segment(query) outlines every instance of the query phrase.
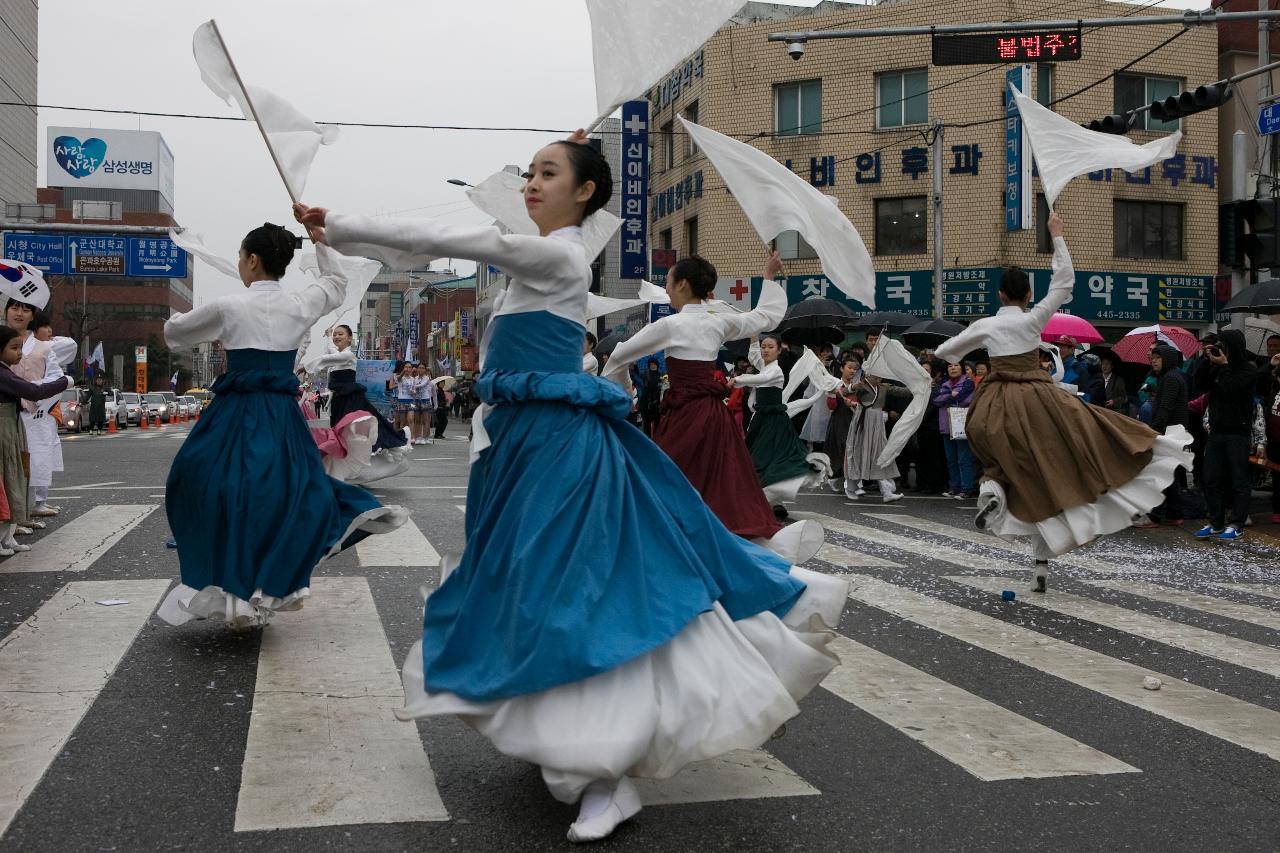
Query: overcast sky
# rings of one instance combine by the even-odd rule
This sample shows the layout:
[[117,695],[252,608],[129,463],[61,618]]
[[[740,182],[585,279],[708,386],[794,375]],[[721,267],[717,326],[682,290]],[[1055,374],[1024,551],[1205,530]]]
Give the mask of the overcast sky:
[[[40,0],[39,101],[43,104],[237,116],[201,83],[191,52],[191,34],[200,23],[214,17],[245,80],[275,90],[317,121],[575,128],[594,119],[594,91],[587,11],[582,0],[248,0],[179,3],[172,0],[114,0],[97,7],[80,0]],[[468,204],[462,189],[445,183],[452,176],[474,183],[508,163],[525,164],[534,151],[554,137],[537,133],[345,128],[338,143],[320,150],[303,200],[345,212],[447,217],[449,222],[479,224],[488,220]],[[176,158],[176,219],[204,236],[209,246],[231,258],[243,234],[266,220],[292,226],[288,196],[255,129],[249,123],[113,115],[45,109],[39,111],[40,184],[45,185],[44,143],[49,125],[160,131]],[[196,301],[233,291],[237,285],[197,263]],[[1170,0],[1163,5],[1185,7],[1207,4]],[[796,5],[813,6],[817,0],[797,0]]]

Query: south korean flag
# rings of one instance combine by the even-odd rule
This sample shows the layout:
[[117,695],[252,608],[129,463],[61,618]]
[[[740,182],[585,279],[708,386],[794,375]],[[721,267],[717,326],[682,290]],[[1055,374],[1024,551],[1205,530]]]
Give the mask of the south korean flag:
[[50,290],[40,270],[24,262],[7,258],[0,260],[0,296],[30,305],[38,310],[45,309],[50,299]]

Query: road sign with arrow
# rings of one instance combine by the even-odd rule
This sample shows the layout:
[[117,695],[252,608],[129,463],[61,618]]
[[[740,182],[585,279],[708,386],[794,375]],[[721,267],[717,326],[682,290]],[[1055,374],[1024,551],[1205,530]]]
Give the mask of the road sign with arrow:
[[42,270],[45,274],[171,278],[185,278],[188,274],[188,254],[166,237],[138,237],[101,233],[3,232],[3,256],[28,263]]

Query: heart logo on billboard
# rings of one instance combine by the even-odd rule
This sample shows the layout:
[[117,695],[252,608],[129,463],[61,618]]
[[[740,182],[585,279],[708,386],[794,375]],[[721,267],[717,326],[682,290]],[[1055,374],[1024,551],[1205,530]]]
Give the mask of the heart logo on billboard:
[[100,138],[90,138],[82,142],[77,138],[70,136],[59,136],[54,139],[54,157],[61,168],[73,177],[79,179],[92,174],[104,163],[108,144]]

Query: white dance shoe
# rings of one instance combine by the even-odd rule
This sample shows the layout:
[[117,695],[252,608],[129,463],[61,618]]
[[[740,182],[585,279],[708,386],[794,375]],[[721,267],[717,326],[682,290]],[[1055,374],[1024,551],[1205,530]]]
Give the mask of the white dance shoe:
[[813,520],[801,520],[785,526],[768,540],[759,539],[755,542],[774,552],[792,565],[799,565],[814,557],[824,544],[825,532],[821,524]]
[[[623,777],[613,789],[608,802],[603,811],[591,817],[579,819],[572,824],[567,834],[567,839],[572,842],[579,843],[598,841],[611,835],[617,827],[637,814],[641,809],[639,794],[628,778]],[[607,783],[595,782],[593,786]],[[584,807],[587,794],[584,794]]]
[[31,550],[31,546],[18,543],[15,539],[10,539],[0,543],[0,554],[3,551],[9,551],[11,556],[13,553],[28,552]]

